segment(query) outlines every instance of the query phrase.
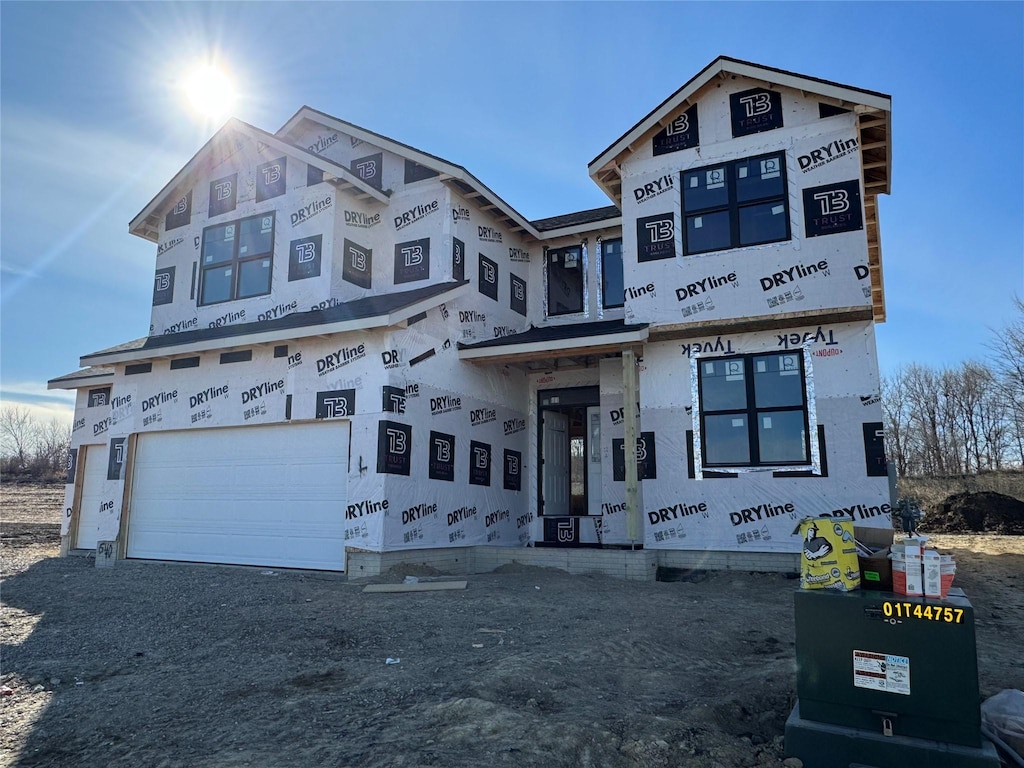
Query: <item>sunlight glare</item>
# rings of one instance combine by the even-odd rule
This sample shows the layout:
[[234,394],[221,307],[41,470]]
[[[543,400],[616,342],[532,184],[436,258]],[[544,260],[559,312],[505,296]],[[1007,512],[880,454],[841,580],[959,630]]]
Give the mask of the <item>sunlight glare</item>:
[[204,64],[195,68],[183,79],[181,86],[189,106],[195,115],[201,119],[218,122],[229,116],[234,108],[237,97],[237,92],[233,81],[223,69],[215,64]]

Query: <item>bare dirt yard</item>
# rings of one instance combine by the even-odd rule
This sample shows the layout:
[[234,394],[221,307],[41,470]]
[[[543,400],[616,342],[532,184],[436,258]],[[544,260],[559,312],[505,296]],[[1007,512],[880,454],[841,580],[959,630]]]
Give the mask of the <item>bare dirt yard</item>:
[[[469,577],[466,590],[396,594],[363,594],[364,583],[322,573],[128,561],[100,570],[89,557],[58,558],[58,523],[64,487],[4,486],[0,498],[0,560],[1,572],[0,766],[409,766],[781,766],[784,724],[796,696],[792,598],[797,582],[782,575],[695,572],[678,582],[631,583],[600,576],[579,577],[548,569],[515,568]],[[935,535],[938,547],[958,558],[957,580],[975,606],[982,697],[1024,685],[1024,537],[985,535]],[[400,570],[381,580],[399,582],[410,572]]]

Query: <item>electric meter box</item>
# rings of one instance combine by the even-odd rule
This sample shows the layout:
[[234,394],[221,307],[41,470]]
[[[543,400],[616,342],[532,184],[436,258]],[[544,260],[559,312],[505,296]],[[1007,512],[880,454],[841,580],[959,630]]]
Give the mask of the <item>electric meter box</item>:
[[801,718],[882,733],[886,728],[896,735],[981,747],[980,707],[973,607],[960,590],[953,589],[945,600],[863,590],[846,593],[800,590],[795,597],[797,690]]
[[998,768],[999,761],[992,744],[982,737],[973,608],[960,589],[952,589],[946,599],[910,597],[893,593],[864,590],[843,593],[824,590],[799,590],[795,596],[797,683],[798,702],[786,725],[786,753],[801,758],[807,768],[845,768],[852,764],[900,768],[925,764],[939,768]]

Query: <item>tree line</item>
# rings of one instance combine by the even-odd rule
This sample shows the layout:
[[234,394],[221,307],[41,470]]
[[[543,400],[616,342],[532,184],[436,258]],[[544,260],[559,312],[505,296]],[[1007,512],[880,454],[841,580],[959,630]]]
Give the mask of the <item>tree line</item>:
[[882,403],[885,421],[885,441],[888,458],[895,462],[899,476],[924,475],[962,475],[1024,466],[1024,302],[1016,298],[1017,316],[1007,327],[997,330],[987,346],[990,354],[987,360],[962,362],[958,367],[938,369],[925,365],[911,364],[882,379]]
[[5,404],[0,409],[0,478],[3,482],[18,481],[53,482],[64,480],[67,469],[67,456],[71,441],[71,423],[56,417],[45,423],[35,418],[27,407]]

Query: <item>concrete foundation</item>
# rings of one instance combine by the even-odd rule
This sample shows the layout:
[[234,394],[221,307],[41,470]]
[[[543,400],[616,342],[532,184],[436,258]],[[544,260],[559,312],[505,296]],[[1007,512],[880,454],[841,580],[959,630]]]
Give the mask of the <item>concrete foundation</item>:
[[409,550],[378,553],[350,549],[347,554],[347,575],[355,579],[379,575],[398,565],[419,565],[432,567],[445,574],[458,575],[490,572],[503,565],[516,564],[559,569],[571,574],[599,574],[628,580],[655,581],[658,567],[711,570],[732,570],[766,572],[799,572],[799,555],[787,553],[753,553],[567,548],[533,548],[477,546],[468,547]]

